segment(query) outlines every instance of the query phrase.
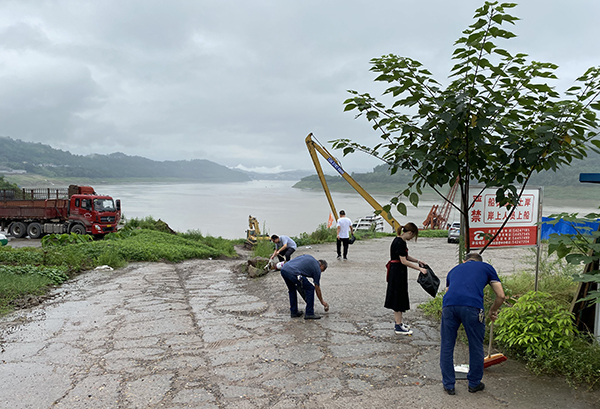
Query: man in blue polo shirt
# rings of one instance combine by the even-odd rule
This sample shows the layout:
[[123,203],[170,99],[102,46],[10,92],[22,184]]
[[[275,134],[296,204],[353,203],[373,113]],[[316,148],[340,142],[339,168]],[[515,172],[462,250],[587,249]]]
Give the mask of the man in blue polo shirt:
[[[301,293],[306,302],[306,313],[303,319],[319,319],[322,318],[314,313],[314,293],[316,292],[317,296],[324,307],[325,311],[329,311],[329,305],[323,299],[320,287],[320,280],[321,274],[327,267],[327,262],[324,260],[316,260],[312,255],[302,255],[294,259],[286,262],[281,269],[281,274],[287,286],[289,291],[290,309],[291,317],[296,318],[302,316],[303,312],[298,310],[297,299],[297,291]],[[308,277],[313,278],[314,286],[309,282]]]
[[505,294],[495,269],[490,264],[482,262],[482,257],[476,253],[468,253],[463,263],[453,268],[446,277],[447,290],[443,298],[441,333],[440,365],[444,390],[450,395],[455,395],[455,374],[453,356],[458,329],[462,323],[468,338],[469,348],[469,372],[467,376],[469,392],[473,393],[483,390],[486,386],[481,382],[484,366],[484,354],[483,343],[485,332],[485,320],[483,300],[484,296],[483,290],[488,283],[497,296],[489,312],[490,320],[495,321],[500,307],[505,299]]

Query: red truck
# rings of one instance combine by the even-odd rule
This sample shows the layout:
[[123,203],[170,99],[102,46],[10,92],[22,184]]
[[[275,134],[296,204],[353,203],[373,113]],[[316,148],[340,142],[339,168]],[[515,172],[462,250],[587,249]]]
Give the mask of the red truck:
[[91,186],[70,185],[68,189],[42,189],[0,190],[0,226],[3,230],[8,228],[8,234],[18,238],[28,236],[34,239],[39,238],[45,234],[63,233],[89,234],[100,237],[108,233],[117,231],[117,226],[121,217],[121,205],[120,200],[116,200],[116,204],[110,196],[98,195]]

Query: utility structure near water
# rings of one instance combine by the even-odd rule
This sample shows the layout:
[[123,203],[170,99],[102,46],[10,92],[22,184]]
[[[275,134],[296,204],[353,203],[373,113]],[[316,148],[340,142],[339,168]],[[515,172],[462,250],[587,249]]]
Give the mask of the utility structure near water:
[[394,233],[401,224],[387,211],[365,190],[345,171],[339,162],[327,150],[322,144],[312,141],[313,134],[311,133],[305,138],[305,142],[322,186],[329,203],[332,213],[337,221],[338,217],[338,213],[336,209],[324,174],[318,158],[317,153],[321,154],[334,169],[365,199],[383,218],[392,228]]

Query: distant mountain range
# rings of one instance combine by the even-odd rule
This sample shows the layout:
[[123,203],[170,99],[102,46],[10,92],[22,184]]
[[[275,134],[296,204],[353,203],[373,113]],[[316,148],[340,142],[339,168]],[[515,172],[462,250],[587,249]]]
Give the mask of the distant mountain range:
[[0,175],[13,173],[26,173],[40,175],[49,178],[84,178],[104,180],[117,179],[173,179],[212,183],[244,182],[255,179],[284,180],[298,180],[311,172],[286,172],[275,174],[264,174],[231,169],[225,166],[203,159],[172,161],[156,161],[137,156],[129,156],[122,153],[114,153],[107,155],[94,154],[85,156],[77,155],[39,143],[26,142],[8,137],[0,137]]
[[[563,166],[555,172],[551,171],[545,171],[533,175],[528,183],[528,187],[545,186],[553,186],[566,187],[581,186],[579,179],[579,173],[600,173],[600,155],[590,152],[588,157],[583,160],[575,160],[568,166]],[[362,187],[371,193],[390,193],[404,190],[412,178],[412,174],[404,170],[399,170],[396,174],[391,175],[386,165],[378,165],[372,172],[364,173],[352,173],[352,178],[358,182]],[[340,175],[332,176],[326,175],[328,187],[331,191],[353,192],[353,188]],[[303,189],[322,189],[320,182],[316,174],[301,178],[293,187]]]
[[[313,171],[300,170],[269,174],[234,169],[203,159],[172,161],[156,161],[137,156],[129,156],[122,153],[114,153],[107,155],[94,154],[85,156],[72,154],[40,143],[25,142],[7,137],[0,137],[0,175],[14,173],[27,173],[42,176],[46,178],[81,178],[101,180],[150,179],[158,180],[163,179],[212,183],[243,182],[253,180],[301,180],[293,187],[307,189],[321,189],[320,183]],[[532,177],[528,186],[578,186],[579,173],[600,173],[600,155],[591,152],[585,160],[575,161],[569,166],[564,166],[556,172],[546,171]],[[352,173],[352,177],[367,190],[372,193],[393,192],[404,189],[410,180],[412,175],[402,170],[391,176],[385,165],[381,165],[366,173]],[[333,191],[353,191],[347,182],[339,176],[327,176],[329,188]]]

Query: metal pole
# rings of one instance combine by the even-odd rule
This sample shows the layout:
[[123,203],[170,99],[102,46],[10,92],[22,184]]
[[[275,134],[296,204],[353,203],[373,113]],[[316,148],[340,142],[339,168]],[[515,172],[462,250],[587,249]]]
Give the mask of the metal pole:
[[539,271],[540,258],[541,248],[541,225],[542,217],[543,195],[543,187],[539,187],[539,198],[538,215],[537,238],[537,249],[535,274],[535,278],[534,291],[536,292],[538,291]]

